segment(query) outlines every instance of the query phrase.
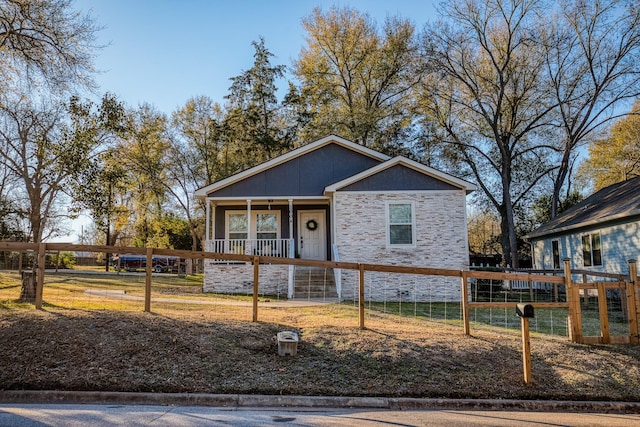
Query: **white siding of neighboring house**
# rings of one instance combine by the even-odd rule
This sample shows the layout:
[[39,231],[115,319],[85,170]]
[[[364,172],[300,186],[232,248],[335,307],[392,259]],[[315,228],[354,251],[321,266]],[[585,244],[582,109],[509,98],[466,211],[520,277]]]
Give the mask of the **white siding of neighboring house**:
[[[464,190],[456,191],[427,191],[392,193],[364,192],[336,192],[334,196],[334,230],[340,261],[462,270],[468,267],[468,241],[466,215],[466,198]],[[366,272],[365,277],[365,296],[368,301],[388,301],[407,300],[460,302],[460,279],[391,273]],[[416,246],[403,248],[387,246],[387,216],[386,203],[414,202],[415,212]],[[342,299],[350,299],[356,294],[357,272],[342,270]]]
[[[622,274],[628,274],[628,260],[633,259],[639,260],[640,255],[640,220],[586,231],[577,231],[573,233],[540,240],[533,241],[534,259],[534,267],[541,269],[552,269],[552,240],[560,240],[560,259],[570,258],[572,269],[581,269],[599,272]],[[601,238],[601,246],[602,266],[596,266],[584,267],[581,237],[585,234],[593,234],[599,231]]]

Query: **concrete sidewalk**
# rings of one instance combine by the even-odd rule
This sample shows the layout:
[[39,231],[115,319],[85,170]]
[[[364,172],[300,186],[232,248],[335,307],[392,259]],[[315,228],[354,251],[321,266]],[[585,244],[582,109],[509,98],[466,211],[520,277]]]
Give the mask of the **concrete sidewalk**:
[[182,406],[202,406],[232,408],[301,408],[314,409],[331,408],[397,410],[471,410],[516,411],[623,413],[630,414],[640,414],[640,402],[575,401],[528,400],[483,399],[455,399],[372,397],[257,395],[235,394],[167,393],[108,392],[86,391],[51,391],[5,390],[0,392],[0,403],[57,403],[151,405]]

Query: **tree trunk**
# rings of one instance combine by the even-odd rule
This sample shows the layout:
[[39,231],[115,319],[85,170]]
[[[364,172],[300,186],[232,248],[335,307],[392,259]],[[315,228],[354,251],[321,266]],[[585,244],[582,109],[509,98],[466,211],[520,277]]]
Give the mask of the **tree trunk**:
[[501,223],[500,221],[501,233],[500,237],[501,242],[502,254],[502,266],[505,267],[508,265],[511,265],[511,254],[509,234],[508,225],[504,208],[503,204],[500,209]]
[[500,210],[501,218],[502,245],[503,253],[503,263],[505,267],[509,266],[515,268],[518,266],[518,259],[517,242],[513,212],[513,206],[511,196],[511,184],[512,180],[511,173],[511,153],[505,148],[509,147],[509,141],[506,137],[501,146],[503,147],[502,154],[502,168],[501,172],[502,188],[502,201]]
[[558,172],[554,181],[554,185],[551,203],[551,211],[550,216],[552,220],[557,216],[560,199],[560,193],[563,185],[568,173],[569,169],[569,158],[570,152],[565,149],[561,163],[558,169]]
[[35,303],[36,295],[36,271],[22,271],[22,286],[19,301],[22,302]]

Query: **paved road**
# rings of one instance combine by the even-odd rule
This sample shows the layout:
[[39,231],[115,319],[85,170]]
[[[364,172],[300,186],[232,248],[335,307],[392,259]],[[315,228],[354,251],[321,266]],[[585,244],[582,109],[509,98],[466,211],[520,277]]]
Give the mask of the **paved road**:
[[66,426],[70,427],[135,426],[164,426],[181,427],[204,426],[374,426],[444,426],[451,427],[474,426],[600,426],[623,427],[640,426],[640,414],[628,415],[623,414],[518,412],[508,411],[408,410],[404,411],[360,409],[356,410],[342,409],[307,410],[303,409],[262,408],[258,410],[229,408],[159,406],[42,404],[0,404],[0,426],[25,427]]

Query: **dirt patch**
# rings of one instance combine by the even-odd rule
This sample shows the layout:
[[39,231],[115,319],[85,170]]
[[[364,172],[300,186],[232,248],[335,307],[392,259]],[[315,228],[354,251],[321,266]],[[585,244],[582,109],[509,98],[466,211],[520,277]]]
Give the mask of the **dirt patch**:
[[[359,330],[352,320],[358,316],[353,307],[332,307],[265,311],[263,318],[272,320],[253,323],[202,311],[192,315],[182,311],[177,315],[152,313],[68,310],[52,308],[40,312],[28,309],[0,310],[0,390],[30,389],[271,394],[456,398],[550,399],[637,401],[640,388],[640,345],[588,346],[569,343],[566,339],[533,334],[532,342],[533,385],[527,386],[522,381],[521,344],[517,332],[474,331],[472,336],[464,336],[460,327],[430,321],[379,314],[371,315],[367,320],[368,330]],[[282,330],[292,330],[300,334],[297,356],[278,356],[275,335]]]

